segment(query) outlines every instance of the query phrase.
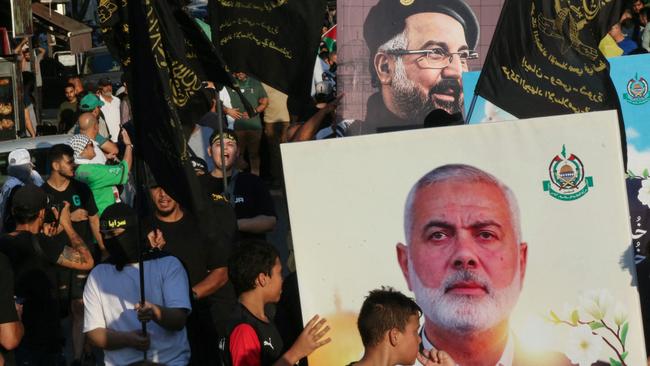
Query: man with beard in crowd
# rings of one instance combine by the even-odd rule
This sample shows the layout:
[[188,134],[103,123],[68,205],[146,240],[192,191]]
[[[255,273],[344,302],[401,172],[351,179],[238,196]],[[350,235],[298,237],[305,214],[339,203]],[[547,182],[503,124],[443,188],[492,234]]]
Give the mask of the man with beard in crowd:
[[[186,366],[190,358],[190,350],[185,328],[187,317],[191,310],[189,281],[186,272],[178,259],[158,251],[142,253],[142,269],[139,263],[142,246],[138,234],[139,220],[136,212],[125,203],[117,203],[108,207],[101,216],[100,223],[105,244],[110,255],[108,259],[94,268],[88,277],[83,296],[85,306],[84,331],[93,344],[104,350],[106,366],[129,365],[143,360],[143,351],[147,351],[148,360],[169,366]],[[150,246],[157,246],[165,240],[160,233],[150,232],[147,236]],[[140,301],[140,271],[143,271],[144,305]],[[147,334],[142,334],[141,321],[147,321]]]
[[[72,224],[75,230],[88,245],[95,260],[99,262],[105,250],[100,233],[98,212],[92,192],[87,185],[74,179],[75,170],[74,151],[69,145],[58,144],[51,147],[47,154],[51,170],[50,176],[42,187],[47,194],[51,203],[63,206],[64,202],[69,202]],[[58,281],[60,301],[63,307],[69,304],[72,326],[72,342],[74,365],[80,364],[84,345],[84,338],[82,330],[83,322],[83,289],[88,273],[87,271],[74,271],[59,267],[58,272],[59,281]]]
[[[0,251],[9,258],[15,279],[14,286],[17,302],[23,304],[23,314],[22,319],[25,330],[23,339],[15,352],[17,365],[61,365],[63,361],[61,332],[54,274],[55,265],[77,270],[90,270],[95,263],[83,239],[75,232],[70,216],[70,204],[66,202],[59,210],[51,209],[52,222],[46,224],[46,210],[50,210],[45,192],[31,183],[17,189],[12,202],[12,212],[16,222],[16,230],[0,238]],[[65,236],[66,240],[61,240],[58,236]]]
[[[188,273],[192,296],[192,312],[189,316],[187,325],[188,337],[192,353],[190,364],[204,366],[217,365],[219,361],[217,351],[218,333],[225,337],[227,316],[236,303],[234,291],[228,280],[227,264],[229,243],[224,240],[210,241],[202,234],[202,230],[194,216],[183,208],[153,180],[149,182],[151,198],[155,209],[152,222],[145,224],[146,232],[150,231],[149,227],[159,230],[166,241],[156,246],[180,259]],[[215,213],[222,224],[223,208],[231,212],[233,208],[223,204]]]
[[400,2],[391,0],[381,0],[370,11],[364,23],[364,37],[370,50],[370,68],[374,85],[379,87],[379,92],[370,97],[367,104],[366,122],[371,128],[380,127],[405,128],[422,125],[427,115],[434,110],[440,109],[462,122],[463,93],[461,76],[463,71],[468,71],[468,61],[479,57],[475,50],[479,35],[478,22],[470,7],[462,0]]
[[475,167],[464,165],[445,165],[431,171],[418,180],[409,193],[405,204],[404,225],[406,244],[397,244],[398,262],[409,287],[413,292],[425,318],[422,334],[423,349],[445,350],[460,365],[547,366],[570,365],[570,361],[560,354],[529,354],[522,351],[510,329],[509,317],[518,299],[524,280],[527,261],[527,243],[522,242],[518,204],[512,191],[495,177]]
[[103,78],[99,80],[97,93],[99,98],[102,102],[101,111],[106,121],[110,136],[110,140],[115,143],[118,141],[119,133],[121,126],[120,99],[112,94],[113,92],[112,82],[107,78]]

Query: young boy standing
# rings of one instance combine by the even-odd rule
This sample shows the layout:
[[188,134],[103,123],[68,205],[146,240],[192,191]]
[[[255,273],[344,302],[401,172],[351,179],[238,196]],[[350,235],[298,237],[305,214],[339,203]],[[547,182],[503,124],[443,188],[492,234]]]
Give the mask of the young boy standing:
[[320,347],[330,342],[330,338],[324,338],[329,329],[325,324],[326,320],[315,316],[310,320],[294,344],[284,352],[283,342],[275,325],[265,312],[265,305],[279,302],[282,291],[282,268],[278,253],[272,245],[261,241],[249,241],[239,245],[232,255],[229,264],[229,277],[238,295],[238,303],[233,313],[229,335],[220,345],[226,363],[235,366],[287,366],[294,365],[301,359],[307,356]]

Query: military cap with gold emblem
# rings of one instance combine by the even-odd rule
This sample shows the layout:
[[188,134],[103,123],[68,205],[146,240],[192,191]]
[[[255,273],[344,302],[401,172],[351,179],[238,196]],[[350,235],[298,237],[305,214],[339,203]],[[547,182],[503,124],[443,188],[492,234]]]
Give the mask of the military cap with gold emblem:
[[455,19],[463,26],[468,47],[473,51],[476,47],[479,37],[479,23],[471,8],[462,0],[379,0],[378,4],[370,9],[364,24],[364,37],[373,57],[379,47],[405,30],[405,19],[414,14],[429,12],[445,14]]

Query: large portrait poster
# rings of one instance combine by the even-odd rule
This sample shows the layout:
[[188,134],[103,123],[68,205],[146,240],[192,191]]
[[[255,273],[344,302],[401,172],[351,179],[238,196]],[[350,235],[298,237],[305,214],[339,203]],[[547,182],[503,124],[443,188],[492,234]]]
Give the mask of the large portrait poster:
[[[309,365],[344,365],[361,358],[363,350],[354,321],[368,291],[389,285],[414,297],[424,311],[424,328],[439,330],[450,339],[466,332],[484,331],[499,323],[506,339],[514,339],[514,360],[540,354],[554,359],[544,365],[618,365],[642,365],[646,364],[643,331],[637,290],[616,114],[610,111],[526,120],[522,123],[497,123],[418,130],[315,142],[282,145],[282,151],[303,315],[306,320],[317,313],[330,319],[332,343],[313,353]],[[415,189],[408,207],[405,203],[414,184],[430,171],[433,183]],[[501,192],[481,190],[477,181],[457,178],[467,173]],[[435,335],[424,334],[431,344],[438,344]],[[455,303],[463,297],[468,303]]]
[[[342,118],[356,120],[349,131],[353,134],[363,134],[404,129],[422,124],[426,115],[434,109],[441,109],[454,114],[461,111],[463,94],[460,82],[460,71],[479,70],[487,52],[504,0],[339,0],[337,5],[338,29],[338,49],[337,90],[346,94],[339,111]],[[406,51],[432,50],[436,53],[428,57],[423,53],[402,54]],[[473,56],[462,66],[459,51],[463,54],[470,51]],[[456,52],[451,65],[444,65],[446,58],[440,56]]]

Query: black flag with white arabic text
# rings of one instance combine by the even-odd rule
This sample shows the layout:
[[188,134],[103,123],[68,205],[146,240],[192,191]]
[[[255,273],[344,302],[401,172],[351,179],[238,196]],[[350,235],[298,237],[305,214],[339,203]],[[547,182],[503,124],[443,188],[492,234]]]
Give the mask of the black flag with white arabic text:
[[609,75],[609,64],[598,48],[599,42],[619,19],[621,10],[621,0],[506,0],[476,88],[475,92],[497,106],[519,118],[526,118],[614,109],[618,109],[622,144],[625,153],[625,134],[619,102],[613,83]]
[[320,39],[320,32],[326,8],[325,0],[275,0],[271,1],[247,0],[208,0],[209,16],[213,42],[225,59],[230,70],[246,72],[269,85],[283,92],[297,97],[308,96],[311,90],[312,77]]

